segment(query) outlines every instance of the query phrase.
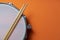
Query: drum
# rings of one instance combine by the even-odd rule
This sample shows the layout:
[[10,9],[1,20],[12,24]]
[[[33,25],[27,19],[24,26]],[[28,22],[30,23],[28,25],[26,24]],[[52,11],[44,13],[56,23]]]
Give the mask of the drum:
[[[13,5],[10,3],[0,3],[0,40],[3,40],[4,37],[8,31],[12,22],[13,22],[18,13],[19,9],[18,9]],[[27,26],[26,17],[24,16],[22,16],[20,21],[19,22],[17,26],[14,30],[9,39],[10,40],[24,40],[25,36],[26,36]],[[30,28],[30,25],[27,27]]]

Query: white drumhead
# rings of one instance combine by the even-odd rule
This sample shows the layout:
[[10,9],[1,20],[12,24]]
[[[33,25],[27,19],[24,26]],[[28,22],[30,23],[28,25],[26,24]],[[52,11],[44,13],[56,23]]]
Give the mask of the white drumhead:
[[[14,20],[17,14],[18,14],[18,10],[14,7],[10,5],[6,4],[0,4],[0,40],[3,40],[4,37],[8,31],[10,27],[10,26]],[[24,37],[26,32],[26,25],[24,17],[22,17],[15,29],[9,39],[10,40],[23,40]]]

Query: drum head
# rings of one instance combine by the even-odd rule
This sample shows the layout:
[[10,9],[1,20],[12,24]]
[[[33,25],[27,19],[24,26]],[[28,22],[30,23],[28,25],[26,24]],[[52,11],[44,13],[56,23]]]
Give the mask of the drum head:
[[[3,40],[4,37],[10,28],[10,26],[14,20],[17,15],[19,10],[18,10],[14,7],[8,4],[4,4],[0,3],[0,40]],[[10,40],[23,40],[26,32],[26,25],[24,17],[22,15],[22,17],[15,29],[9,39]]]

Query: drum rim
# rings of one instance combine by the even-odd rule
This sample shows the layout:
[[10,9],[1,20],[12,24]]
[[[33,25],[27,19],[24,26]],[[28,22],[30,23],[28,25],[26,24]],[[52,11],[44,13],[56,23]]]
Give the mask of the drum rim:
[[[14,7],[17,11],[21,10],[17,8],[13,3],[7,2],[0,2],[0,4],[3,4]],[[21,16],[24,18],[26,26],[26,30],[27,30],[27,27],[26,16],[24,15]],[[25,36],[24,34],[23,40],[24,40],[24,39],[26,35],[26,31],[25,32]]]
[[19,11],[20,9],[17,8],[13,3],[7,2],[0,2],[0,4],[3,4],[11,6],[15,8]]

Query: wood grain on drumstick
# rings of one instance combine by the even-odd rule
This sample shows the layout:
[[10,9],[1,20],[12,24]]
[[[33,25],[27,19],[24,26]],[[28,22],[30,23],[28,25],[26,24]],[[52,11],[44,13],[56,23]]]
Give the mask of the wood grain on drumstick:
[[4,38],[4,40],[8,40],[12,33],[16,27],[18,23],[21,18],[21,16],[25,9],[27,5],[28,4],[24,4],[20,10],[14,21],[10,27],[11,27]]

